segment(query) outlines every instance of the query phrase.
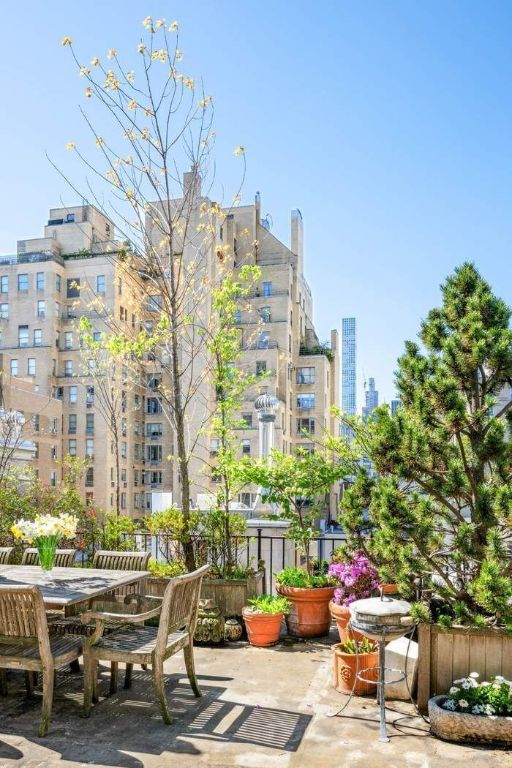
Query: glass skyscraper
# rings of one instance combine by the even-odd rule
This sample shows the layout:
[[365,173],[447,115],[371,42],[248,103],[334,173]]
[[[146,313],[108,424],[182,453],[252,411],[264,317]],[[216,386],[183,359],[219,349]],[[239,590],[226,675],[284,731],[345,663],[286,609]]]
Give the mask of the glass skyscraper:
[[349,415],[356,415],[356,318],[342,318],[342,337],[341,344],[342,348],[341,377],[341,402],[343,412]]

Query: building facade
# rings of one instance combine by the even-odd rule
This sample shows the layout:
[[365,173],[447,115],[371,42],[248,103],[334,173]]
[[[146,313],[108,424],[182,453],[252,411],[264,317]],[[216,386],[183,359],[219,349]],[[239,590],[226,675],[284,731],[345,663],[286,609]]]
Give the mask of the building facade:
[[[60,479],[62,458],[68,454],[85,460],[82,494],[86,500],[109,512],[119,503],[122,512],[137,518],[150,511],[155,492],[170,494],[179,505],[178,471],[170,457],[175,455],[173,431],[163,409],[159,390],[165,383],[157,362],[149,354],[138,371],[113,370],[111,390],[121,391],[116,452],[108,414],[101,399],[103,390],[96,371],[89,368],[81,347],[80,318],[88,318],[95,339],[114,326],[127,334],[139,331],[142,317],[158,316],[159,304],[156,298],[141,309],[139,291],[123,261],[126,246],[114,240],[114,223],[92,206],[51,209],[43,237],[19,241],[16,256],[0,257],[0,344],[3,355],[2,369],[15,383],[15,393],[23,380],[41,403],[33,408],[39,413],[38,466],[41,477],[50,483]],[[335,426],[329,408],[339,403],[339,342],[337,332],[332,330],[329,343],[321,343],[313,326],[312,295],[303,273],[302,215],[292,211],[290,248],[279,241],[262,221],[259,194],[252,205],[237,207],[218,219],[216,240],[204,255],[212,282],[218,277],[222,251],[222,269],[256,263],[261,269],[261,279],[249,297],[245,297],[235,320],[240,329],[242,355],[239,364],[262,378],[262,383],[279,401],[274,445],[289,454],[298,448],[313,449],[312,438]],[[216,488],[205,467],[215,448],[215,438],[206,432],[197,441],[191,463],[192,498]],[[241,416],[246,426],[239,431],[240,455],[258,456],[258,433],[254,402],[262,388],[256,384],[247,392]],[[191,435],[204,421],[205,409],[211,409],[215,396],[206,376],[190,424]],[[204,200],[196,189],[192,220],[200,221],[199,211]],[[27,411],[31,419],[38,414],[17,403],[17,394],[9,407]],[[239,499],[251,506],[256,491],[248,490]],[[331,504],[333,512],[338,502],[333,490]],[[194,260],[194,241],[187,245]],[[208,307],[198,310],[208,315]]]

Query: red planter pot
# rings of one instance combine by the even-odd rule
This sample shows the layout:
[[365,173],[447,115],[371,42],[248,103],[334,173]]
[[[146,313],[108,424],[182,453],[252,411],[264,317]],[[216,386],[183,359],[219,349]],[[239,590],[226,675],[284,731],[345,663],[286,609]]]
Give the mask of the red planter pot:
[[[360,696],[372,694],[376,691],[378,677],[379,651],[369,653],[351,654],[341,652],[341,644],[338,644],[333,647],[333,687],[338,691],[342,693],[349,694],[353,691],[354,694]],[[356,680],[356,672],[361,672],[366,670],[363,674],[366,679],[376,681],[370,682]]]
[[296,588],[277,585],[276,589],[278,594],[288,599],[292,605],[286,619],[288,633],[293,637],[308,638],[326,636],[329,632],[331,620],[329,609],[329,604],[334,594],[335,587],[307,588]]
[[350,612],[349,607],[340,605],[338,605],[331,600],[329,607],[331,617],[335,620],[337,627],[341,643],[344,643],[347,639],[360,640],[366,636],[348,626],[350,618]]
[[255,612],[248,608],[244,607],[242,613],[246,628],[248,639],[250,644],[257,647],[269,647],[277,644],[279,640],[282,619],[284,615],[283,613],[273,614]]

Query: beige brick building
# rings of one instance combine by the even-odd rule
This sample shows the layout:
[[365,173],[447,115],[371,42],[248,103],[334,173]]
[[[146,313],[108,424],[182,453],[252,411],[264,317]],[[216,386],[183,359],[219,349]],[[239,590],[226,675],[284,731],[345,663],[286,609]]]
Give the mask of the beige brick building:
[[[38,468],[42,478],[50,482],[61,471],[57,460],[70,453],[88,461],[82,489],[84,496],[109,512],[115,506],[117,476],[112,437],[94,378],[87,378],[78,330],[78,319],[85,314],[98,335],[114,324],[126,332],[136,332],[149,307],[141,308],[137,286],[131,282],[122,257],[124,245],[114,242],[114,223],[92,206],[51,209],[43,238],[18,241],[18,251],[15,257],[0,257],[0,325],[4,375],[11,377],[12,407],[32,413],[28,406],[22,407],[22,381],[28,380],[33,393],[41,400]],[[249,263],[261,266],[261,281],[237,314],[243,352],[241,362],[250,372],[267,374],[264,383],[279,402],[275,434],[276,448],[291,453],[299,446],[309,448],[305,430],[317,436],[332,425],[329,409],[339,398],[339,347],[337,330],[331,332],[328,345],[320,343],[313,326],[312,295],[303,273],[302,217],[299,211],[292,211],[290,248],[279,241],[261,218],[259,194],[253,205],[237,207],[218,219],[216,240],[203,253],[209,278],[213,283],[223,269]],[[172,492],[174,501],[180,503],[176,468],[166,458],[175,453],[171,427],[162,411],[158,390],[162,375],[157,363],[149,359],[134,376],[118,371],[113,384],[121,388],[119,493],[122,511],[138,518],[151,508],[153,492]],[[240,454],[258,456],[258,425],[253,403],[261,388],[255,385],[247,394],[242,413],[247,425],[240,433]],[[216,446],[207,433],[199,440],[191,466],[193,496],[215,488],[203,466]],[[215,400],[208,381],[204,380],[189,426],[192,435]],[[239,499],[250,505],[254,499],[255,489],[247,489]],[[199,208],[203,200],[197,192],[192,219],[200,221]],[[332,493],[330,512],[335,517],[336,491]],[[195,247],[193,239],[188,244],[192,261]],[[207,318],[208,305],[199,310]]]

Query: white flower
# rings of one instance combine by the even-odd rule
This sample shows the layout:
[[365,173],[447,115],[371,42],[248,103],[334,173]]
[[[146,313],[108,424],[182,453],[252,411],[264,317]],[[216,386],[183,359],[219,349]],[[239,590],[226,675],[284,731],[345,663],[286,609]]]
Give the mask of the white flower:
[[471,678],[477,678],[479,677],[479,673],[475,672],[471,672],[469,676]]
[[482,705],[477,704],[473,706],[472,710],[472,714],[481,714],[482,710]]
[[501,683],[505,681],[505,679],[504,677],[500,675],[496,675],[494,679],[496,683]]
[[467,690],[472,687],[470,682],[468,681],[470,680],[464,680],[461,687],[465,690]]
[[449,693],[452,694],[454,694],[458,692],[459,692],[460,689],[458,687],[454,686],[453,686],[449,689]]
[[460,699],[458,702],[458,705],[462,708],[466,708],[469,706],[468,701],[464,699]]
[[451,710],[455,710],[456,706],[455,700],[449,699],[444,703],[443,707],[446,709]]
[[491,716],[495,714],[495,709],[490,704],[486,704],[485,707],[485,713],[489,716]]

